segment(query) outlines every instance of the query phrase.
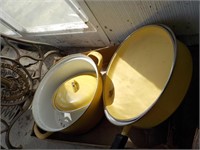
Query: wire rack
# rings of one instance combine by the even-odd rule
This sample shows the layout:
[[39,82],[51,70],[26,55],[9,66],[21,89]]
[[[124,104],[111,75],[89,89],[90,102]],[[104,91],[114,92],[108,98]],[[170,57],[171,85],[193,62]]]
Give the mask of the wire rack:
[[[18,148],[16,149],[22,148],[22,146],[18,147],[14,147],[11,143],[9,139],[10,130],[19,117],[30,107],[32,102],[34,93],[38,86],[41,80],[45,74],[50,68],[54,64],[65,55],[62,50],[54,46],[44,43],[37,42],[28,40],[20,39],[1,34],[1,54],[0,59],[1,59],[0,63],[1,71],[1,101],[0,105],[1,109],[1,113],[0,117],[1,121],[1,135],[5,134],[5,139],[6,146],[10,149]],[[2,146],[1,144],[1,148],[5,148]]]

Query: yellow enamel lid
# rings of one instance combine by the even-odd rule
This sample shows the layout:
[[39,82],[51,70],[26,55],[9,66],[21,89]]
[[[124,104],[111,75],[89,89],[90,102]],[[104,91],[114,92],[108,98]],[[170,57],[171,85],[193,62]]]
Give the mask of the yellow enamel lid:
[[154,25],[150,25],[141,28],[137,30],[126,39],[120,46],[114,55],[108,67],[105,80],[104,87],[103,95],[104,105],[105,109],[110,116],[119,121],[130,121],[139,118],[147,112],[156,102],[159,98],[166,86],[170,77],[176,56],[175,51],[173,40],[171,36],[167,30],[160,26]]
[[67,112],[72,111],[85,107],[90,104],[95,94],[97,87],[97,79],[95,75],[85,74],[87,75],[79,75],[70,79],[66,81],[58,87],[53,96],[53,104],[54,108],[58,109],[59,111],[63,111]]

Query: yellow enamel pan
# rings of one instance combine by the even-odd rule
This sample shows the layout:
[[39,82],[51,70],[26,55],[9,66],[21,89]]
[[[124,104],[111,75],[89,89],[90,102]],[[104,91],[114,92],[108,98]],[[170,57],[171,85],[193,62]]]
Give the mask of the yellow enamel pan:
[[185,45],[177,40],[176,39],[172,31],[167,27],[163,25],[149,25],[140,28],[130,35],[120,46],[114,55],[108,67],[104,85],[103,97],[105,114],[109,121],[114,124],[120,126],[125,126],[122,133],[126,135],[129,129],[133,126],[141,128],[150,128],[159,124],[168,118],[177,108],[179,106],[185,95],[189,86],[192,74],[192,60],[189,51]]

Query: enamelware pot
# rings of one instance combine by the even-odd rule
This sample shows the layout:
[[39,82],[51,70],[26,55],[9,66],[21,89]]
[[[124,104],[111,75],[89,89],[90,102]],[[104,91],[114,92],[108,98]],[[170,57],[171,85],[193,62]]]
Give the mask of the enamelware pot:
[[[87,131],[95,126],[99,122],[103,115],[103,106],[101,97],[102,93],[102,77],[100,72],[102,65],[103,58],[100,53],[93,51],[87,55],[79,54],[75,54],[69,55],[63,58],[58,62],[49,70],[41,81],[35,93],[32,105],[32,110],[34,119],[36,124],[34,126],[34,131],[37,137],[41,139],[45,139],[50,135],[55,132],[61,131],[70,134],[81,134]],[[55,96],[55,92],[61,87],[62,89],[62,84],[69,81],[73,81],[77,80],[78,88],[78,92],[74,93],[72,97],[80,97],[81,89],[87,89],[89,84],[84,84],[90,81],[91,78],[87,77],[91,75],[93,82],[92,92],[86,97],[87,102],[86,105],[80,105],[80,103],[76,103],[76,107],[72,108],[66,107],[62,104],[58,104],[62,101],[58,99],[54,101]],[[47,132],[41,133],[38,127]],[[70,87],[68,87],[67,92],[69,93]],[[83,98],[79,101],[84,101],[85,99]],[[97,60],[97,66],[94,61]],[[90,97],[88,102],[88,96]],[[61,89],[61,93],[63,92]],[[92,57],[93,59],[89,58]],[[84,83],[81,82],[84,81]]]

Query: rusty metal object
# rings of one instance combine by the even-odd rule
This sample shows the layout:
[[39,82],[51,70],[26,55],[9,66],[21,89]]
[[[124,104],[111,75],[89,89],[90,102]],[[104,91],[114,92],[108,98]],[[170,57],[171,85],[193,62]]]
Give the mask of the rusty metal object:
[[[32,87],[32,81],[29,75],[23,69],[23,68],[18,65],[5,63],[1,63],[1,105],[14,105],[19,104],[25,101],[27,99],[23,98],[29,94]],[[1,58],[2,62],[4,59],[5,58]]]
[[[1,34],[1,44],[5,45],[1,45],[1,55],[0,57],[1,61],[0,65],[1,71],[1,100],[0,107],[2,108],[0,118],[1,123],[7,127],[5,129],[1,130],[1,134],[6,132],[5,141],[7,148],[23,148],[21,147],[14,147],[10,142],[9,135],[11,129],[13,125],[18,119],[31,105],[34,93],[39,83],[44,75],[55,62],[63,57],[62,53],[61,53],[60,49],[48,44],[33,41],[14,38],[3,34]],[[2,149],[5,147],[1,145]]]

